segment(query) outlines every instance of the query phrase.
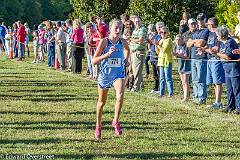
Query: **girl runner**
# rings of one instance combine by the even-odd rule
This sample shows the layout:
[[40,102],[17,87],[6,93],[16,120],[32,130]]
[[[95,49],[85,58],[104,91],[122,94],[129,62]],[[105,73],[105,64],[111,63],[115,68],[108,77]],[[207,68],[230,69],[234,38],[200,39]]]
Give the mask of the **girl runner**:
[[97,109],[97,119],[96,126],[95,137],[98,141],[101,137],[102,121],[102,116],[103,108],[106,102],[107,98],[108,89],[113,86],[116,91],[116,95],[115,112],[114,118],[112,122],[112,126],[114,127],[115,133],[118,136],[122,134],[122,129],[120,124],[119,119],[120,114],[123,103],[124,95],[124,86],[125,70],[124,72],[125,65],[129,65],[128,62],[129,52],[129,48],[126,41],[120,38],[123,25],[120,20],[113,19],[109,24],[110,28],[110,34],[108,38],[102,39],[100,41],[95,54],[93,58],[93,65],[100,64],[100,71],[98,81],[98,90],[99,96],[96,109]]

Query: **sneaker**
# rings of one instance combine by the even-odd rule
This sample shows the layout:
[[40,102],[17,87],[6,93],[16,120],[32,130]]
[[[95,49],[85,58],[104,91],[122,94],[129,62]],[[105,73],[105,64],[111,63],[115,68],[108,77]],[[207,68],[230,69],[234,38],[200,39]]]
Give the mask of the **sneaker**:
[[156,95],[160,95],[160,91],[155,91],[154,94]]
[[102,126],[100,125],[101,126],[96,126],[95,133],[95,139],[97,140],[101,139],[101,134]]
[[152,90],[148,93],[151,94],[155,94],[156,91],[154,90]]
[[206,100],[197,100],[195,103],[198,105],[202,105],[206,104]]
[[139,92],[134,88],[133,89],[132,87],[131,92]]
[[222,103],[214,103],[212,104],[207,106],[207,109],[219,109],[223,108],[223,107]]
[[234,109],[234,108],[227,107],[222,111],[226,113],[230,113],[235,110]]
[[93,80],[93,79],[92,75],[90,75],[86,78],[89,80]]
[[122,128],[120,124],[120,122],[116,121],[112,121],[112,126],[113,126],[115,131],[115,135],[119,136],[122,135]]
[[131,91],[132,88],[127,88],[127,91]]
[[240,115],[240,110],[239,112],[238,110],[234,112],[234,114],[239,115]]
[[21,58],[17,59],[17,61],[24,61],[22,60],[24,59]]

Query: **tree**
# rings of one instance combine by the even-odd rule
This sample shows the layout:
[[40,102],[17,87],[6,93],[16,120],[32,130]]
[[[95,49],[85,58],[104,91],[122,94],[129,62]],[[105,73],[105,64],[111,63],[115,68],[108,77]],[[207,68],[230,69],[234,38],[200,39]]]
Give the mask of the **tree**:
[[223,25],[223,24],[230,28],[230,30],[233,30],[237,24],[238,22],[237,17],[236,15],[239,10],[240,12],[240,3],[236,1],[230,0],[220,0],[217,5],[216,10],[216,15],[218,19],[220,24]]
[[63,20],[67,19],[69,15],[72,10],[72,7],[70,3],[70,0],[1,0],[0,11],[0,20],[6,22],[7,25],[12,25],[14,21],[20,20],[23,22],[28,22],[31,27],[34,24],[38,24],[43,20],[49,19],[50,20]]
[[19,20],[22,15],[23,17],[24,11],[23,13],[23,8],[19,0],[1,0],[0,11],[1,11],[0,13],[0,17],[2,21],[6,22],[7,25],[10,25],[17,20]]
[[213,16],[214,12],[215,2],[210,0],[185,0],[181,1],[175,0],[132,0],[129,6],[128,11],[129,14],[133,14],[141,16],[141,17],[146,24],[153,23],[157,23],[155,22],[161,21],[165,22],[171,31],[177,32],[178,30],[179,22],[184,11],[189,11],[187,12],[191,13],[192,17],[196,17],[197,14],[201,12],[205,12],[208,16]]
[[52,0],[50,1],[52,6],[53,11],[53,15],[54,15],[52,20],[66,20],[66,17],[67,19],[70,13],[71,11],[72,13],[72,5],[70,4],[70,0]]
[[72,5],[74,10],[72,14],[71,13],[71,17],[75,18],[79,18],[83,21],[88,21],[90,16],[104,16],[107,21],[111,20],[113,18],[119,18],[120,15],[124,13],[127,8],[129,4],[130,0],[91,0],[93,1],[85,0],[72,0],[71,3]]
[[[26,22],[30,25],[28,26],[33,26],[35,24],[39,24],[41,19],[42,19],[42,10],[40,2],[38,0],[34,1],[30,0],[20,0],[22,6],[24,6],[23,13],[23,14],[20,19],[24,22]],[[32,9],[29,9],[30,8]]]

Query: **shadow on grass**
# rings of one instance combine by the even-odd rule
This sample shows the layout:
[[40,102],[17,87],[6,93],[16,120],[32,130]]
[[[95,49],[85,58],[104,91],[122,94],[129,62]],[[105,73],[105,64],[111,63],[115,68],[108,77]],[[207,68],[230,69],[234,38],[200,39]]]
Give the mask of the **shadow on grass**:
[[16,95],[4,94],[0,94],[0,99],[4,100],[7,99],[21,100],[25,100],[35,102],[58,102],[75,101],[95,101],[96,99],[96,97],[87,95],[82,95],[81,97],[77,97],[77,94],[64,94],[66,93],[57,94],[51,93],[53,94],[30,94]]
[[2,81],[0,84],[0,86],[19,86],[17,87],[22,86],[57,86],[55,87],[60,86],[69,86],[72,85],[68,82],[49,82],[41,81],[43,82],[39,81],[26,81],[28,80],[24,81],[11,81],[7,80],[9,81]]
[[[25,78],[27,77],[15,75],[1,75],[0,78],[13,78],[20,79]],[[0,72],[0,74],[1,74],[1,73]]]
[[[96,114],[96,112],[94,111],[91,112],[85,111],[69,112],[39,112],[23,111],[19,112],[21,111],[0,111],[0,114],[18,114],[16,115],[20,114],[35,115],[41,115],[56,114],[77,114],[81,115],[90,114]],[[113,113],[112,111],[111,113]]]
[[53,143],[57,143],[61,142],[61,139],[53,138],[44,138],[42,139],[10,139],[12,140],[8,139],[0,139],[0,144],[17,144],[21,143],[26,144],[42,144]]
[[[49,130],[68,129],[89,129],[91,130],[95,128],[95,121],[25,121],[21,122],[2,122],[1,128],[21,129],[25,129],[40,130]],[[122,125],[124,130],[144,130],[142,131],[148,130],[152,130],[171,131],[198,131],[199,129],[200,128],[188,127],[182,127],[184,126],[179,127],[175,127],[171,126],[167,127],[162,127],[157,124],[152,123],[152,124],[147,123],[142,123],[136,122],[138,123],[132,122],[123,122]],[[103,126],[103,130],[112,130],[111,122],[107,121],[102,121]]]
[[[0,72],[1,75],[7,74],[7,75],[11,74],[16,75],[32,75],[37,73],[25,72]],[[13,69],[15,69],[14,67]],[[0,67],[0,69],[1,69],[1,68]],[[0,75],[0,77],[1,77],[1,76]]]
[[[50,92],[54,92],[57,90],[43,89],[19,89],[15,90],[10,90],[7,92],[23,92],[38,93],[43,93],[41,92],[46,93]],[[59,90],[58,91],[59,93]]]
[[214,156],[217,157],[224,157],[226,158],[228,156],[236,156],[236,154],[216,152],[214,153],[206,153],[206,154],[191,152],[183,152],[175,153],[165,152],[161,152],[159,153],[132,153],[114,154],[84,154],[80,155],[74,154],[57,154],[56,153],[55,158],[72,159],[87,159],[104,158],[123,159],[173,159],[192,158],[205,158]]

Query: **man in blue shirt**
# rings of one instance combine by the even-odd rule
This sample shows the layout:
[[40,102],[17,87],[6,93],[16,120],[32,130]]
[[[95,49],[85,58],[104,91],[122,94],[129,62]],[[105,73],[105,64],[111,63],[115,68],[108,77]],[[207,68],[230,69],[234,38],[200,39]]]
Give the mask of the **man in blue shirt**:
[[[158,93],[159,89],[159,77],[157,63],[157,56],[155,48],[156,47],[155,44],[159,42],[161,38],[160,33],[161,28],[162,26],[158,25],[161,23],[159,22],[157,23],[156,24],[156,28],[152,28],[150,35],[148,36],[149,48],[150,60],[152,67],[153,75],[154,81],[155,79],[155,84],[153,90],[149,93]],[[155,27],[154,24],[153,27]]]
[[223,66],[221,61],[219,57],[214,54],[214,52],[218,52],[218,48],[220,47],[220,43],[217,38],[216,32],[218,25],[218,21],[216,17],[213,17],[208,19],[208,29],[210,30],[208,39],[207,43],[207,47],[202,49],[202,52],[207,52],[208,59],[207,66],[207,85],[214,84],[215,84],[215,102],[211,105],[208,106],[209,110],[210,108],[219,109],[223,107],[223,106],[221,102],[222,88],[222,83],[226,82],[225,81],[225,78]]
[[224,26],[222,26],[217,29],[217,35],[219,40],[223,42],[220,46],[220,51],[215,54],[226,61],[223,62],[223,66],[225,73],[225,79],[227,88],[227,92],[228,104],[226,109],[224,110],[227,112],[231,112],[236,109],[235,113],[239,115],[240,113],[240,55],[238,54],[233,54],[233,50],[238,49],[238,45],[235,40],[229,37],[229,33],[228,29]]
[[197,20],[199,28],[192,35],[192,39],[189,40],[190,46],[192,46],[191,51],[191,56],[192,60],[191,64],[192,74],[193,90],[193,94],[194,102],[197,104],[201,105],[206,103],[207,93],[206,79],[207,67],[207,58],[206,53],[205,53],[198,49],[206,46],[209,34],[209,30],[206,27],[206,17],[204,13],[200,13],[197,17]]
[[4,24],[3,22],[0,26],[0,55],[2,51],[2,47],[4,46],[4,40],[6,33],[6,26],[5,28]]

